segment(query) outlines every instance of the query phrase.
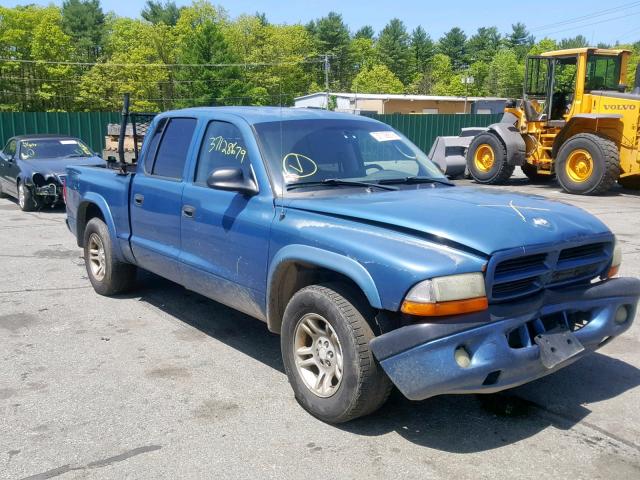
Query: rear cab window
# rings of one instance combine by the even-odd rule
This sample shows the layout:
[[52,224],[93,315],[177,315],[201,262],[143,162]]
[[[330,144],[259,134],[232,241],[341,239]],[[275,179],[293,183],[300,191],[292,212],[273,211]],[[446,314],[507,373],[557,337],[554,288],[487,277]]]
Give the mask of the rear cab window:
[[198,121],[194,118],[170,118],[160,120],[150,141],[145,164],[145,172],[149,175],[175,180],[182,180],[188,153]]

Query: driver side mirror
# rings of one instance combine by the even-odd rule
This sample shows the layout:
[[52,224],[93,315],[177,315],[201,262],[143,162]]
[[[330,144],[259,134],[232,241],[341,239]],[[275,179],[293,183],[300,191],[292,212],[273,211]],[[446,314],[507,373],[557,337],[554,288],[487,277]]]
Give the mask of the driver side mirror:
[[232,168],[219,168],[212,171],[209,176],[206,183],[209,188],[227,191],[234,191],[249,196],[254,195],[258,193],[258,188],[254,181],[250,178],[245,177],[242,169],[238,167]]

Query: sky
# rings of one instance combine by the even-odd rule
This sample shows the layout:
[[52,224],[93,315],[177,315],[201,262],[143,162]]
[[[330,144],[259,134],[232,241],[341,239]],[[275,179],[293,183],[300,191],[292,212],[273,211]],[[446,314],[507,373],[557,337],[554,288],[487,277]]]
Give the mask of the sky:
[[[297,1],[282,0],[213,0],[213,3],[223,6],[232,17],[245,13],[265,12],[270,21],[276,23],[304,23],[327,14],[331,10],[342,14],[345,21],[353,32],[367,23],[379,32],[392,17],[400,18],[410,30],[421,24],[435,40],[454,26],[459,26],[469,35],[482,26],[497,26],[501,32],[508,32],[512,23],[520,21],[526,24],[533,35],[539,39],[547,36],[556,39],[582,34],[594,45],[600,42],[612,43],[618,40],[624,43],[640,41],[640,1],[616,0],[605,2],[601,0],[541,0],[534,2],[501,1],[497,2],[464,0],[431,2],[427,0],[312,0]],[[122,16],[139,17],[139,13],[145,4],[145,0],[101,0],[104,11],[113,11]],[[45,5],[51,3],[60,5],[62,1],[33,0],[23,1],[0,0],[0,5],[12,7],[18,4],[36,3]],[[190,4],[188,0],[176,0],[177,5]],[[531,14],[534,6],[539,14]]]

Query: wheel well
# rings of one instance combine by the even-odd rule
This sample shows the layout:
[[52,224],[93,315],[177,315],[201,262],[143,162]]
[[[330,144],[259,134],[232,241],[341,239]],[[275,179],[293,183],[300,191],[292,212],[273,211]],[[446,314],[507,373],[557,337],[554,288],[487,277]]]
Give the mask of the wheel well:
[[[285,308],[294,294],[306,286],[328,282],[339,283],[345,286],[348,291],[354,295],[356,301],[371,308],[366,296],[360,287],[350,278],[338,272],[308,263],[296,261],[291,261],[280,265],[271,280],[271,287],[268,300],[268,324],[269,330],[275,333],[280,333]],[[378,330],[375,325],[371,325],[374,332]],[[370,324],[374,317],[366,319]]]
[[100,209],[96,204],[87,202],[88,203],[81,204],[78,209],[77,228],[77,243],[79,247],[84,247],[84,232],[89,221],[93,218],[99,218],[103,221],[105,221],[104,215]]

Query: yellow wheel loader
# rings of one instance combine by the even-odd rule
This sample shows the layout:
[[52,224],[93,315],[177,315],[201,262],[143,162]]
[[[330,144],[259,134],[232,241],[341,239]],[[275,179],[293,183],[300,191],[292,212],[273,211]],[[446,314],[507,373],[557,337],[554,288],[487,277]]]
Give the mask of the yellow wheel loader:
[[640,188],[640,66],[636,72],[635,89],[627,94],[626,73],[631,52],[627,50],[581,48],[548,52],[541,55],[528,57],[525,72],[524,96],[521,100],[508,102],[502,122],[494,124],[472,138],[466,152],[466,165],[469,173],[479,184],[504,184],[518,165],[531,180],[540,182],[556,178],[565,191],[575,194],[600,194],[608,191],[617,180],[625,187]]

